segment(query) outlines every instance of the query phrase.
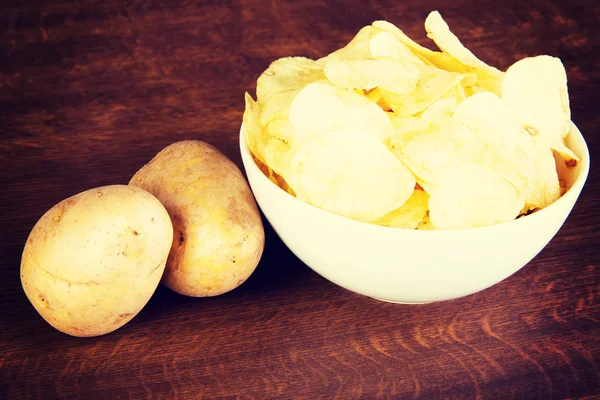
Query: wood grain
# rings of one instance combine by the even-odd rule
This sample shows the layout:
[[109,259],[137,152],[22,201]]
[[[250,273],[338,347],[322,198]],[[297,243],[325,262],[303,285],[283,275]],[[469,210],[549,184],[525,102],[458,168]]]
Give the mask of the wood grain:
[[590,0],[553,1],[431,0],[384,1],[332,0],[283,1],[239,0],[219,1],[7,0],[0,7],[0,254],[0,399],[35,398],[324,398],[527,399],[600,398],[600,226],[598,168],[594,160],[586,188],[564,227],[542,253],[518,273],[490,289],[462,299],[435,304],[406,306],[382,303],[350,293],[322,279],[299,262],[267,226],[267,249],[256,273],[239,289],[217,298],[192,300],[161,287],[141,314],[123,328],[107,336],[91,339],[70,338],[47,325],[27,302],[19,282],[20,255],[27,236],[37,219],[57,201],[94,186],[127,182],[133,173],[166,145],[185,138],[209,141],[240,165],[237,141],[245,91],[253,92],[257,76],[276,58],[289,55],[321,56],[345,44],[363,26],[384,18],[427,45],[422,24],[429,10],[439,9],[455,32],[481,58],[503,69],[523,56],[545,53],[561,57],[568,71],[573,119],[586,137],[593,159],[599,152],[600,57],[599,35],[600,3]]

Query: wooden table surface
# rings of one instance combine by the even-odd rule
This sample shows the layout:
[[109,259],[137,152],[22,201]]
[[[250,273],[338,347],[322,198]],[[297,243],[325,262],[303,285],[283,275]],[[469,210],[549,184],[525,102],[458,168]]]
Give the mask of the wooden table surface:
[[551,243],[521,271],[488,290],[461,299],[428,305],[392,305],[360,296],[329,283],[300,262],[266,225],[267,245],[263,258],[253,276],[237,290],[215,298],[187,298],[160,287],[144,310],[126,326],[106,336],[85,339],[66,336],[46,324],[26,299],[19,280],[20,257],[28,233],[41,215],[58,201],[91,187],[127,182],[134,172],[165,146],[181,139],[200,139],[212,143],[241,166],[237,143],[245,90],[253,92],[257,77],[274,59],[291,54],[318,58],[346,44],[361,27],[384,18],[425,44],[423,21],[430,10],[439,9],[455,32],[481,58],[503,69],[521,57],[545,53],[560,57],[568,70],[573,119],[587,139],[592,157],[600,154],[600,56],[600,3],[593,0],[533,0],[528,2],[487,0],[364,1],[320,0],[294,1],[230,0],[226,1],[4,0],[0,6],[0,305],[0,398],[138,398],[326,398],[527,399],[600,398],[600,228],[598,164],[594,163],[586,186],[570,217]]

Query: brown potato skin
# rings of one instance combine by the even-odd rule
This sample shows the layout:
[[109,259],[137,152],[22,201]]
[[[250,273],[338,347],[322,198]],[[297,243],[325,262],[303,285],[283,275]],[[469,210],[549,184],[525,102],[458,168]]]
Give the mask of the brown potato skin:
[[173,230],[169,216],[160,202],[149,193],[141,189],[123,185],[113,185],[88,190],[61,201],[44,214],[36,224],[30,234],[25,245],[21,262],[21,282],[26,295],[34,307],[47,322],[57,329],[72,336],[85,337],[102,335],[116,330],[131,320],[144,306],[157,288],[164,270],[173,235]]
[[197,297],[216,296],[236,288],[252,274],[261,258],[264,246],[264,231],[260,214],[250,188],[241,172],[235,164],[212,146],[201,141],[188,140],[175,143],[165,148],[135,174],[128,184],[143,188],[157,197],[167,209],[174,227],[173,243],[162,282],[172,290],[184,295]]

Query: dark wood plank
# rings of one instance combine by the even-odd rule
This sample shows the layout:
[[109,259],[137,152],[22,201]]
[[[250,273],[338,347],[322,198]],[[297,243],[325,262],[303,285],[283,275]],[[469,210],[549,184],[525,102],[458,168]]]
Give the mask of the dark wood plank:
[[391,305],[358,296],[326,282],[296,259],[267,226],[267,247],[261,264],[249,281],[231,293],[213,299],[187,299],[161,287],[144,310],[133,321],[112,334],[92,339],[71,338],[53,329],[40,318],[25,298],[19,280],[20,255],[27,235],[41,214],[61,199],[94,186],[127,182],[133,173],[163,147],[178,140],[191,138],[209,141],[240,165],[237,139],[243,108],[243,92],[254,90],[256,78],[276,58],[289,55],[319,57],[345,44],[361,27],[381,18],[394,23],[426,45],[422,22],[430,10],[439,9],[460,38],[483,59],[503,69],[523,56],[546,53],[561,57],[568,70],[573,118],[588,140],[592,158],[599,154],[600,52],[600,4],[590,0],[477,1],[469,0],[382,1],[334,0],[287,1],[235,0],[225,1],[9,0],[0,5],[0,209],[0,398],[303,398],[510,398],[519,399],[600,398],[600,232],[598,168],[593,161],[589,181],[573,213],[548,247],[520,272],[486,291],[458,300],[428,305]]

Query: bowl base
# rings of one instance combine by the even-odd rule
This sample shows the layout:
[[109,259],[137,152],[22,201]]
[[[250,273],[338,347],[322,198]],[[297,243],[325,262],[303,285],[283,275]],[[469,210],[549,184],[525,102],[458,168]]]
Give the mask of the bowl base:
[[372,298],[379,301],[395,304],[415,305],[420,304],[429,304],[433,302],[408,302],[396,301],[388,300],[374,297],[370,297]]

